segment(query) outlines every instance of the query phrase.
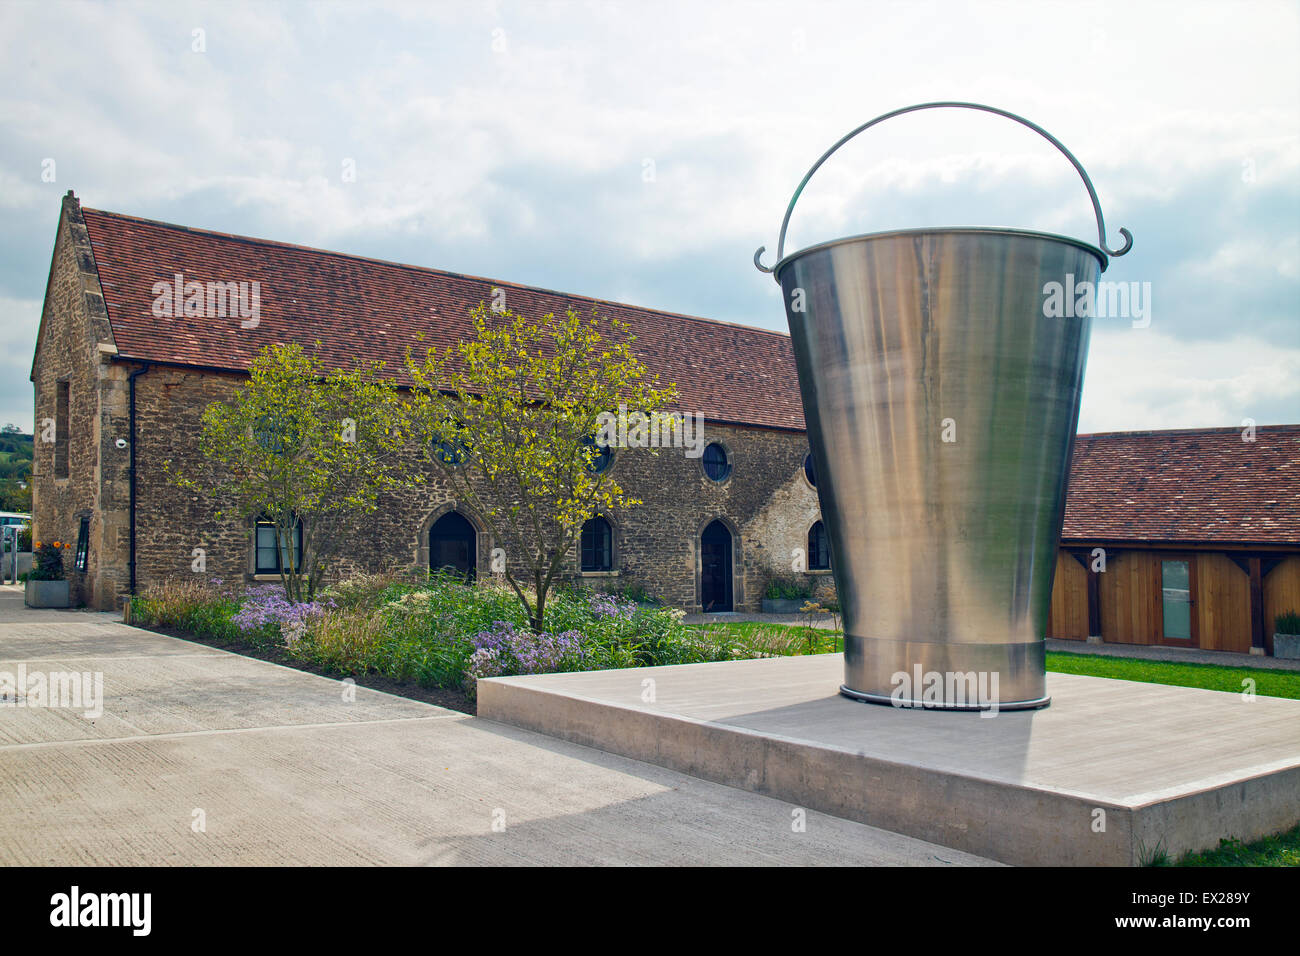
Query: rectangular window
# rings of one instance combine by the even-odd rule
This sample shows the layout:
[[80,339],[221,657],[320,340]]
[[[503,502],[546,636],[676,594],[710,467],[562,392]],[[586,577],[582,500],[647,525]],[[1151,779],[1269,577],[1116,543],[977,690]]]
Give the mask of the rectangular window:
[[69,464],[69,424],[70,402],[70,384],[66,381],[59,381],[57,385],[55,421],[54,474],[56,478],[68,478],[70,473]]
[[1191,616],[1190,563],[1185,560],[1163,560],[1162,568],[1163,636],[1168,639],[1181,640],[1191,640]]
[[598,516],[586,521],[581,532],[580,551],[581,571],[586,572],[606,572],[612,570],[612,528],[604,518]]
[[[269,521],[261,520],[256,523],[255,534],[255,574],[278,574],[283,569],[287,571],[290,566],[290,555],[288,547],[277,547],[277,537],[275,525]],[[302,565],[302,526],[300,520],[295,527],[293,544],[294,550],[292,567],[300,569]]]
[[89,546],[90,516],[83,516],[80,520],[80,524],[75,554],[75,570],[83,573],[88,570]]

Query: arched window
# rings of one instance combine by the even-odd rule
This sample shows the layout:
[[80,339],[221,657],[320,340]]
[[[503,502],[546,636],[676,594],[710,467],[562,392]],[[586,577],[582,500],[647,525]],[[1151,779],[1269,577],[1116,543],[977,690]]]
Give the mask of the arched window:
[[604,572],[611,571],[613,566],[612,544],[613,538],[611,525],[604,517],[597,516],[586,521],[582,529],[580,542],[581,558],[581,571],[586,572]]
[[702,466],[707,477],[716,482],[721,482],[727,479],[731,473],[732,467],[726,448],[718,442],[713,442],[706,447],[703,454]]
[[823,522],[819,519],[811,527],[808,534],[808,566],[810,570],[829,570],[831,566],[830,551],[828,537]]
[[811,453],[805,456],[803,466],[804,472],[809,484],[815,488],[817,484],[815,466]]

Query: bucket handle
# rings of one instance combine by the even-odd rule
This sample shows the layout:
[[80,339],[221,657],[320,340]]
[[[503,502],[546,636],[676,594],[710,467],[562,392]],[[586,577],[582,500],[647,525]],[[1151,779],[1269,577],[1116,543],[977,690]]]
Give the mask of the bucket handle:
[[[960,108],[987,112],[1008,118],[1036,132],[1053,144],[1071,163],[1079,174],[1089,194],[1097,221],[1099,247],[1107,256],[1121,257],[1130,251],[1133,241],[1131,232],[1122,226],[1119,231],[1124,238],[1124,245],[1118,249],[1111,249],[1106,244],[1106,233],[1103,215],[1096,191],[1084,168],[1072,153],[1057,139],[1041,127],[1018,115],[1002,109],[975,103],[955,101],[941,101],[914,105],[896,109],[875,118],[846,134],[821,156],[803,178],[793,195],[785,214],[779,236],[776,264],[782,261],[789,222],[797,202],[811,178],[833,153],[851,139],[873,126],[893,117],[916,111],[938,108]],[[773,274],[775,267],[764,266],[760,260],[767,247],[761,245],[754,255],[754,264],[759,271]],[[1102,272],[1107,264],[1103,258]]]

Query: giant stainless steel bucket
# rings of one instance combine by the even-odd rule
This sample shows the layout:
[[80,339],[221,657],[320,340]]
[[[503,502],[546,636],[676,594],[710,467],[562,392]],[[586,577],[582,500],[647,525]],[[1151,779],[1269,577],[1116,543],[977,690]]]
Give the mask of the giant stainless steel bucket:
[[[1017,709],[1047,705],[1044,642],[1090,331],[1088,314],[1049,319],[1043,304],[1051,283],[1096,283],[1110,255],[1124,255],[1133,244],[1129,232],[1120,250],[1105,249],[1105,229],[1096,193],[1078,161],[1050,134],[1014,114],[977,104],[944,102],[897,109],[854,130],[823,155],[799,185],[783,222],[776,266],[758,268],[774,273],[783,290],[824,524],[828,531],[844,626],[845,695],[872,702],[950,709]],[[840,239],[784,255],[785,234],[796,202],[815,170],[846,140],[894,115],[941,106],[974,109],[1006,116],[1040,133],[1061,150],[1084,178],[1097,215],[1100,248],[1060,236],[1010,229],[950,228],[897,231]]]

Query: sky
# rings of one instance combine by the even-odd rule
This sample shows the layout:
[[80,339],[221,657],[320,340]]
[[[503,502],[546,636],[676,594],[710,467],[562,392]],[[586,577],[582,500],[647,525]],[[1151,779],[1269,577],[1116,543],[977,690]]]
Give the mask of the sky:
[[[1136,244],[1104,277],[1150,289],[1149,324],[1096,319],[1083,395],[1080,432],[1300,422],[1300,4],[1255,2],[983,3],[790,2],[504,3],[111,3],[4,0],[0,13],[0,420],[32,429],[31,363],[62,194],[72,188],[87,207],[500,279],[759,327],[786,329],[779,287],[751,264],[760,244],[770,265],[787,202],[809,165],[843,134],[878,114],[913,103],[962,99],[1020,113],[1055,134],[1083,163],[1099,192],[1112,248],[1126,226]],[[1098,241],[1088,194],[1068,161],[1032,132],[994,115],[938,110],[896,118],[851,141],[816,174],[795,211],[786,250],[841,236],[905,227],[983,225],[1043,230]]]

